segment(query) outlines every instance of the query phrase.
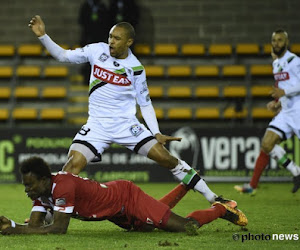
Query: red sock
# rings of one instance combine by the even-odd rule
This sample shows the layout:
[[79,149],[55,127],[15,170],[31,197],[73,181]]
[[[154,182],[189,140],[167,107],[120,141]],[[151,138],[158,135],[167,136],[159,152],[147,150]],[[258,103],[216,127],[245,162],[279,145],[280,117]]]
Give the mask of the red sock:
[[210,222],[225,215],[226,211],[225,207],[219,204],[215,204],[215,205],[208,209],[202,210],[198,210],[191,213],[186,217],[190,217],[196,220],[200,223],[200,227],[201,226]]
[[183,198],[188,191],[188,190],[184,184],[179,184],[172,190],[167,194],[159,200],[161,202],[169,206],[171,210],[182,198]]
[[256,161],[256,162],[253,175],[250,182],[250,186],[255,189],[255,187],[256,189],[261,175],[263,171],[269,163],[270,157],[270,156],[261,150],[259,155]]

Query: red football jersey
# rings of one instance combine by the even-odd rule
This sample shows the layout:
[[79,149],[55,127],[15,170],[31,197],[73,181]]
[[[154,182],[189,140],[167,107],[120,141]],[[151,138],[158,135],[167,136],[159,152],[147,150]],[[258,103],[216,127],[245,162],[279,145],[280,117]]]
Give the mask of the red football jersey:
[[123,186],[121,191],[117,185],[112,185],[113,181],[103,184],[65,172],[58,172],[57,174],[52,176],[52,196],[46,201],[40,198],[34,201],[33,207],[32,211],[36,211],[45,212],[47,208],[51,208],[56,211],[67,213],[71,213],[75,216],[77,215],[86,219],[93,218],[101,218],[105,219],[116,214],[122,210],[122,194],[127,193]]
[[65,172],[60,172],[52,176],[52,196],[47,199],[43,199],[39,198],[33,202],[33,206],[32,211],[46,212],[47,209],[65,213],[71,213],[73,217],[85,220],[98,220],[113,219],[112,221],[117,224],[115,219],[123,217],[126,218],[127,223],[131,224],[138,219],[143,223],[151,224],[157,227],[161,227],[165,223],[170,213],[169,207],[146,194],[138,187],[129,181],[121,180],[108,182],[103,184]]

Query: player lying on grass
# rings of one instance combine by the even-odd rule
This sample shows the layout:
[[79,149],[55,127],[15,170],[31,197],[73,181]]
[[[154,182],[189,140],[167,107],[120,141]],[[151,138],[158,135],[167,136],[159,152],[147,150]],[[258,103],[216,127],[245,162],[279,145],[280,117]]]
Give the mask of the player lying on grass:
[[[130,181],[121,180],[104,183],[103,184],[65,172],[60,172],[55,175],[51,174],[50,168],[46,162],[42,159],[37,157],[32,157],[21,163],[20,170],[26,194],[33,200],[33,207],[31,211],[30,219],[29,223],[24,225],[18,224],[11,220],[3,216],[0,217],[0,230],[3,235],[16,234],[45,234],[49,233],[60,234],[66,233],[71,217],[87,221],[108,220],[123,228],[130,230],[150,231],[148,229],[158,228],[166,231],[179,232],[197,228],[218,218],[223,218],[237,225],[243,226],[247,225],[248,221],[246,217],[240,210],[231,208],[229,205],[218,202],[214,203],[211,208],[204,210],[198,210],[191,213],[185,218],[177,215],[170,210],[185,194],[187,190],[184,185],[180,185],[158,201],[146,194],[138,187]],[[53,222],[46,226],[44,222],[47,210],[53,211]]]

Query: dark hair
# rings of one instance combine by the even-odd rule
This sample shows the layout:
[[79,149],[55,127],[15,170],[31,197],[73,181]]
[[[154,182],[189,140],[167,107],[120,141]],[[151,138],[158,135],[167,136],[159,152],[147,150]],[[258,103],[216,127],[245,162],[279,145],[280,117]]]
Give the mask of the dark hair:
[[31,157],[23,161],[20,166],[20,171],[22,175],[29,174],[27,173],[32,173],[36,175],[36,176],[40,178],[45,177],[51,178],[51,171],[49,166],[42,158],[34,156],[35,157]]
[[279,28],[277,29],[272,33],[278,34],[283,33],[284,33],[288,39],[288,34],[283,28]]
[[118,27],[122,27],[121,28],[125,29],[129,37],[130,38],[134,39],[135,37],[135,32],[134,28],[130,23],[126,22],[121,22],[119,23],[118,23],[114,26]]

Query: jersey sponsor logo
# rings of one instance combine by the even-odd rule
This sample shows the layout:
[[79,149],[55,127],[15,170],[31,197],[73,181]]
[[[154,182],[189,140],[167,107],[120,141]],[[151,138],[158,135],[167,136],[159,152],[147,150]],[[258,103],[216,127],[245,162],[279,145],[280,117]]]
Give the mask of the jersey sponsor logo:
[[127,86],[131,85],[131,81],[126,77],[122,75],[109,71],[96,65],[94,65],[93,73],[94,77],[98,79],[107,83],[108,83],[121,86]]
[[283,81],[288,80],[290,79],[289,74],[288,72],[282,72],[274,74],[274,77],[275,81]]
[[55,206],[61,206],[66,205],[66,201],[65,198],[57,198],[55,201]]
[[121,65],[115,61],[113,63],[115,67],[119,67]]
[[130,133],[131,131],[132,135],[137,137],[138,136],[144,131],[141,126],[138,125],[138,124],[134,124],[136,125],[132,125],[130,128]]
[[105,62],[109,57],[107,54],[103,53],[102,53],[98,59],[99,60],[102,62]]

